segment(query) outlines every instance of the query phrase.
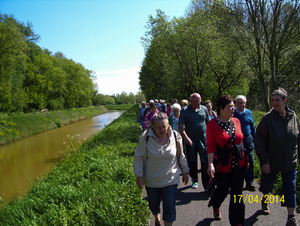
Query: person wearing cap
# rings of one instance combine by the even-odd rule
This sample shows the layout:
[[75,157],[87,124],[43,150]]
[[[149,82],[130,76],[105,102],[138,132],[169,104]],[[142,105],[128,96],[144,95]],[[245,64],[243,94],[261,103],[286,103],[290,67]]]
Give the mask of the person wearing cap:
[[255,137],[255,149],[262,168],[261,182],[259,190],[263,193],[262,206],[262,212],[267,215],[270,212],[268,203],[272,203],[268,195],[273,189],[274,183],[279,172],[281,173],[282,181],[282,206],[286,206],[288,214],[287,226],[294,225],[298,225],[295,218],[296,198],[297,159],[299,148],[300,137],[299,132],[299,124],[297,116],[291,109],[286,106],[287,100],[287,93],[283,88],[279,88],[272,93],[271,101],[273,109],[266,114],[265,114],[258,126]]
[[245,179],[246,185],[246,189],[250,191],[255,191],[256,189],[255,185],[253,184],[254,180],[254,159],[253,155],[254,149],[254,143],[253,143],[255,135],[255,127],[254,120],[252,114],[250,110],[246,108],[247,98],[243,95],[238,95],[235,100],[236,107],[233,116],[239,119],[240,122],[243,135],[243,144],[246,150],[246,153],[248,157],[249,163],[249,168],[246,172]]

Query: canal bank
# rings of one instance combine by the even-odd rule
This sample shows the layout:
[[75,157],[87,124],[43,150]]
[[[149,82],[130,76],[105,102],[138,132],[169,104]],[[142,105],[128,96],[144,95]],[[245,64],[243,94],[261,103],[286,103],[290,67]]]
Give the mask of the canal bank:
[[4,225],[146,225],[149,217],[149,213],[147,209],[147,203],[141,197],[141,192],[136,185],[132,167],[134,152],[141,133],[138,123],[136,122],[138,110],[138,105],[136,105],[129,110],[82,145],[77,152],[69,156],[59,163],[57,167],[37,181],[33,185],[29,192],[21,198],[4,205],[0,211],[0,222]]
[[0,150],[0,158],[1,162],[0,167],[0,196],[7,201],[13,196],[18,197],[24,195],[31,185],[36,179],[41,177],[58,163],[69,151],[73,151],[79,147],[80,143],[88,139],[97,133],[106,126],[121,115],[125,111],[114,111],[116,110],[83,120],[69,125],[32,136],[26,138],[1,147]]
[[39,112],[35,113],[21,114],[9,114],[11,115],[0,113],[0,146],[5,145],[17,140],[19,140],[47,131],[68,125],[88,118],[108,112],[108,110],[103,106],[93,106],[91,107],[79,108],[67,110],[59,111]]

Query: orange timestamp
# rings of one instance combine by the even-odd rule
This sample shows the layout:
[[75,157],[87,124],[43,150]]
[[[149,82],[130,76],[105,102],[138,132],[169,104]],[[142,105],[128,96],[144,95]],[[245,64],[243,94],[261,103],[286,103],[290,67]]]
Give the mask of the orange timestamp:
[[[265,197],[264,202],[267,203],[283,203],[285,202],[284,195],[280,196],[276,195],[262,195],[259,199],[259,196],[258,195],[254,195],[250,194],[251,195],[246,194],[245,196],[241,195],[233,195],[234,203],[239,203],[243,202],[245,204],[246,202],[251,203],[261,203],[263,199],[263,197]],[[244,196],[244,200],[243,198]]]

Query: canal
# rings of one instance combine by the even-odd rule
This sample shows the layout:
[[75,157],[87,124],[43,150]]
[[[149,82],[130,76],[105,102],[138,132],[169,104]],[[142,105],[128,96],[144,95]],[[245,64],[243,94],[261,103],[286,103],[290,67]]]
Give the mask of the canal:
[[76,144],[79,145],[79,142],[91,137],[96,134],[107,125],[120,116],[125,111],[109,111],[111,112],[100,115],[66,126],[49,131],[17,141],[5,146],[0,147],[0,197],[6,201],[7,201],[13,196],[23,196],[30,188],[32,183],[37,179],[41,177],[51,169],[51,167],[55,166],[63,156],[66,151],[65,147],[71,143],[68,137],[76,137]]

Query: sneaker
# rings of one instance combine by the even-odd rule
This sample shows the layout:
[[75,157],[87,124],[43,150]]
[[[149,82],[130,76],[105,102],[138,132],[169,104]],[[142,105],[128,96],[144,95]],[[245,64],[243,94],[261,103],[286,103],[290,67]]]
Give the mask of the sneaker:
[[297,221],[295,217],[291,217],[293,218],[288,218],[286,225],[287,226],[298,226]]
[[270,211],[269,212],[269,208],[268,204],[270,203],[265,202],[265,199],[262,199],[261,201],[262,209],[261,209],[263,214],[265,215],[269,215]]
[[198,187],[198,182],[194,182],[191,187],[193,189],[197,189]]
[[216,220],[221,220],[221,214],[220,209],[217,209],[213,208],[213,215]]
[[246,189],[250,191],[255,191],[256,189],[256,187],[252,184],[254,183],[247,183],[246,185]]

